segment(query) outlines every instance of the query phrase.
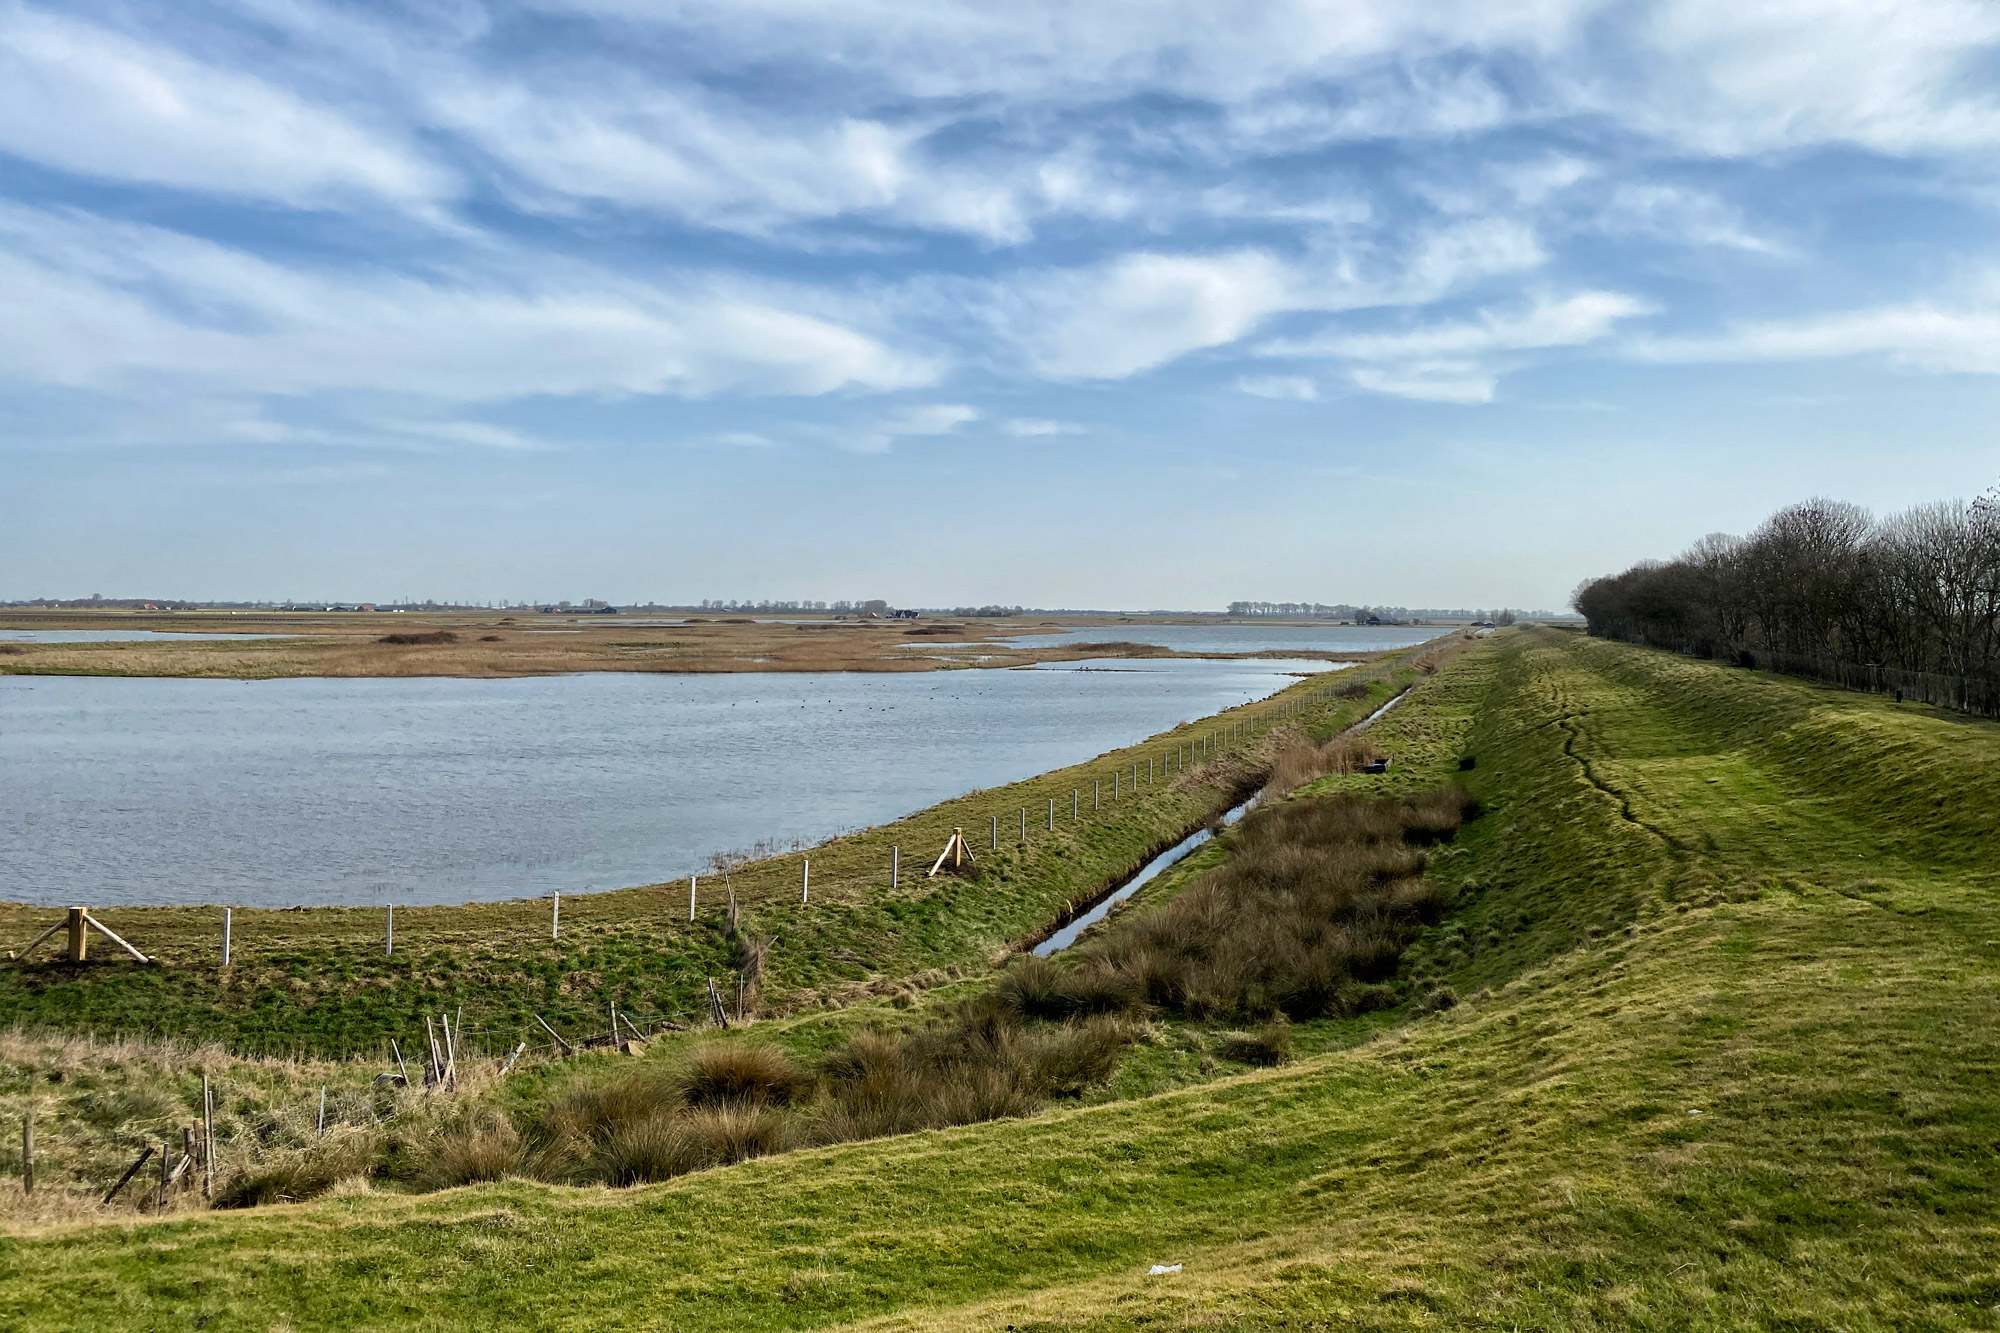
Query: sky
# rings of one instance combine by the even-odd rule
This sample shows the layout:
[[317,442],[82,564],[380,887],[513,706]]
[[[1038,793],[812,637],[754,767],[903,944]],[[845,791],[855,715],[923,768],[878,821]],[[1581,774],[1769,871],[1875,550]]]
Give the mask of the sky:
[[1884,512],[2000,482],[2000,7],[1982,0],[1124,3],[618,0],[0,4],[0,596],[664,601],[883,597],[897,604],[1216,608],[1237,599],[1556,608],[1580,580],[1754,524],[1777,505],[1824,493]]

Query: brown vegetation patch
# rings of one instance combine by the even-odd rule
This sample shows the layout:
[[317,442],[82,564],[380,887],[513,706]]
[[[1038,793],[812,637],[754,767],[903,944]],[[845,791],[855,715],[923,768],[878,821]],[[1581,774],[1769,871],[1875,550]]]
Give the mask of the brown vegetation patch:
[[1302,1019],[1351,1015],[1394,1003],[1385,981],[1422,926],[1439,920],[1452,898],[1449,890],[1424,878],[1421,845],[1447,838],[1478,808],[1462,788],[1452,787],[1408,800],[1313,799],[1288,802],[1251,813],[1231,835],[1232,855],[1164,906],[1127,921],[1106,937],[1077,948],[1073,962],[1027,959],[1010,971],[995,991],[1000,1001],[1020,1014],[1047,1018],[1158,1009],[1198,1018]]
[[382,636],[377,641],[382,644],[397,645],[437,645],[458,643],[458,635],[448,629],[423,632],[394,633]]

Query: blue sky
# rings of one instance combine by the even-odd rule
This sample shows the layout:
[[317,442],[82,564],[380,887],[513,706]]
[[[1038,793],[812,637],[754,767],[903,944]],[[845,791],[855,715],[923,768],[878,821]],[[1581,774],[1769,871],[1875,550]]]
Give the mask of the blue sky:
[[775,0],[322,5],[301,1],[0,5],[0,597],[137,593],[193,597],[886,598],[900,603],[1214,607],[1234,598],[1558,606],[1577,581],[1824,492],[1881,510],[1986,489],[2000,464],[2000,6],[1956,0],[1626,3],[904,4]]

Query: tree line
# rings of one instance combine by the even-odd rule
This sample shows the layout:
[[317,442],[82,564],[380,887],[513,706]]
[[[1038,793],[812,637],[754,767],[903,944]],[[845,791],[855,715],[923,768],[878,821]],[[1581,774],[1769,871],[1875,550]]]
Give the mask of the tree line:
[[1887,691],[1990,714],[2000,700],[2000,486],[1975,500],[1928,503],[1878,520],[1854,504],[1819,497],[1778,510],[1746,537],[1711,533],[1672,561],[1643,561],[1620,573],[1585,581],[1571,598],[1591,634]]

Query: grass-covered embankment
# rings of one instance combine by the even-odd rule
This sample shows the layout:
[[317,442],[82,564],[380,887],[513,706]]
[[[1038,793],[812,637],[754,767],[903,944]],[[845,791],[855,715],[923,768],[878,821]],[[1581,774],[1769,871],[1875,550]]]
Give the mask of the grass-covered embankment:
[[[646,1022],[695,1021],[705,1012],[708,977],[730,989],[741,951],[728,934],[723,877],[704,876],[696,920],[688,921],[687,881],[563,898],[560,938],[551,938],[548,899],[396,910],[396,954],[385,955],[382,909],[235,910],[232,966],[220,966],[221,908],[104,909],[104,922],[160,961],[153,968],[130,963],[99,939],[82,969],[53,961],[50,944],[25,964],[0,963],[0,1023],[73,1033],[173,1036],[245,1052],[382,1055],[392,1037],[413,1050],[425,1016],[460,1007],[478,1048],[505,1052],[520,1040],[543,1043],[535,1013],[573,1034],[605,1031],[609,1004]],[[979,968],[1222,808],[1240,790],[1273,721],[1291,716],[1338,728],[1415,678],[1415,649],[1331,678],[1368,689],[1346,698],[1320,678],[1069,769],[969,795],[809,850],[737,865],[727,877],[750,935],[767,943],[761,985],[767,1003],[790,1008],[850,995],[876,981]],[[963,826],[974,846],[982,873],[971,879],[923,874],[953,828]],[[0,942],[24,944],[60,913],[51,909],[0,904]],[[811,857],[811,902],[799,903],[802,862]],[[902,847],[900,883],[890,888],[891,846]],[[1001,846],[988,850],[995,817]]]
[[[417,1199],[345,1198],[299,1208],[6,1241],[1,1316],[21,1329],[467,1326],[777,1328],[878,1320],[877,1327],[1233,1327],[1319,1321],[1357,1328],[1991,1328],[2000,1256],[2000,1053],[1993,828],[1964,808],[2000,797],[2000,736],[1991,728],[1567,635],[1529,632],[1474,650],[1438,680],[1471,681],[1469,782],[1489,810],[1432,864],[1463,896],[1452,917],[1418,944],[1419,968],[1467,997],[1456,1007],[1356,1050],[1155,1098],[777,1157],[616,1195],[515,1183]],[[1393,719],[1420,734],[1416,702],[1377,724],[1386,750]],[[1180,1275],[1146,1278],[1151,1261],[1184,1261]]]

